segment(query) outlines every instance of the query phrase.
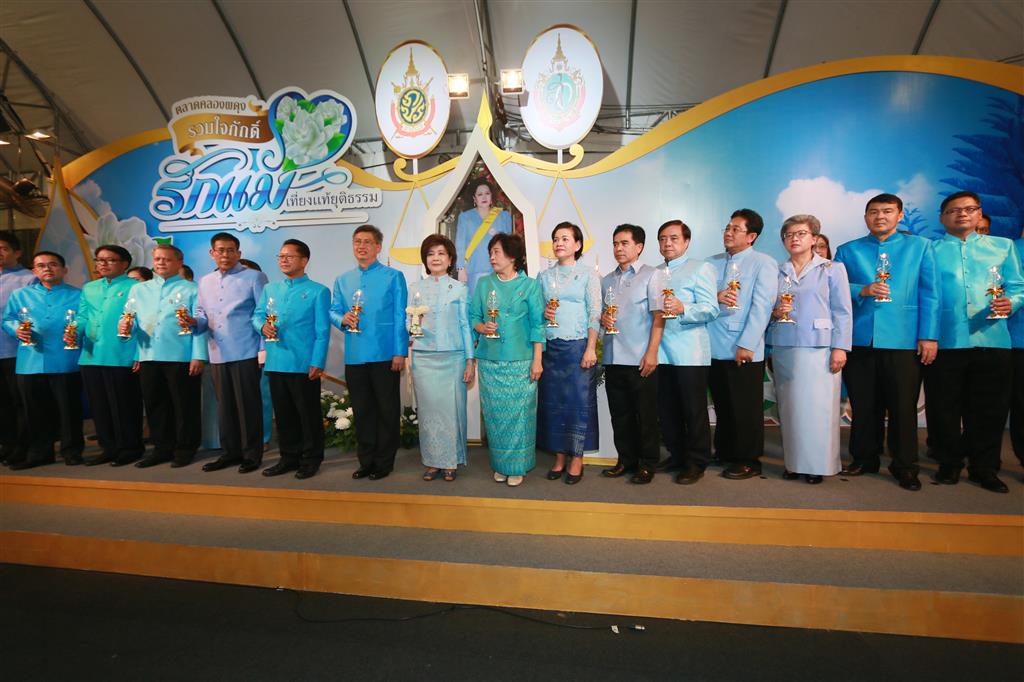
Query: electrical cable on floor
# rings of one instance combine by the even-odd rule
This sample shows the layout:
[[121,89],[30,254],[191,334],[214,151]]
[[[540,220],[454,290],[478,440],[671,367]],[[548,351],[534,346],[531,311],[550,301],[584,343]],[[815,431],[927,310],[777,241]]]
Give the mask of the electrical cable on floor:
[[306,616],[301,610],[302,602],[307,593],[300,591],[277,587],[277,591],[288,591],[296,596],[293,608],[296,617],[304,622],[315,624],[338,624],[360,622],[405,622],[442,615],[459,610],[484,610],[493,612],[539,624],[569,629],[598,631],[609,630],[618,635],[622,630],[640,632],[647,630],[644,626],[636,623],[620,626],[616,624],[608,625],[588,625],[556,622],[532,616],[505,608],[485,605],[448,605],[442,608],[407,616],[395,617],[351,617],[331,619],[319,619]]

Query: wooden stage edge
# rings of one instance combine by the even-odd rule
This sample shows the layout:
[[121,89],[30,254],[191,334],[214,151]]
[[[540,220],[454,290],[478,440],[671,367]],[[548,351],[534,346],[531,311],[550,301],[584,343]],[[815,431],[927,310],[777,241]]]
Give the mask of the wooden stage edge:
[[0,531],[0,562],[221,583],[390,598],[675,619],[991,641],[1024,644],[1024,597],[917,590],[894,590],[817,585],[650,576],[628,581],[609,573],[253,550],[79,537],[52,534]]
[[381,526],[501,533],[735,544],[929,552],[1024,557],[1024,516],[1002,515],[663,505],[555,501],[404,494],[286,490],[252,487],[100,481],[22,476],[0,476],[0,502],[268,520],[365,525],[368,519]]

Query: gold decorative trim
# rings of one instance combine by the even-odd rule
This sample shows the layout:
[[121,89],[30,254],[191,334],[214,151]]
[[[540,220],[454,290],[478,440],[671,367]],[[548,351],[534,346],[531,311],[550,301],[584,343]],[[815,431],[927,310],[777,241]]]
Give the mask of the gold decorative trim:
[[[38,251],[49,224],[53,209],[58,198],[67,216],[71,228],[75,234],[87,268],[89,280],[96,278],[95,264],[92,253],[85,238],[83,229],[74,207],[69,189],[66,184],[59,157],[55,157],[53,164],[51,181],[53,186],[46,215],[43,221],[43,226],[37,238],[34,251]],[[81,203],[95,213],[83,200]]]
[[1018,596],[919,590],[867,588],[773,582],[739,581],[647,575],[628,578],[616,573],[474,564],[215,547],[10,531],[0,532],[0,562],[210,582],[414,600],[758,625],[1024,643],[1024,599]]
[[16,503],[291,521],[360,524],[373,517],[375,525],[413,528],[628,539],[931,552],[1024,557],[1024,516],[994,515],[633,504],[382,493],[360,493],[211,485],[102,481],[26,476],[0,476],[0,500]]

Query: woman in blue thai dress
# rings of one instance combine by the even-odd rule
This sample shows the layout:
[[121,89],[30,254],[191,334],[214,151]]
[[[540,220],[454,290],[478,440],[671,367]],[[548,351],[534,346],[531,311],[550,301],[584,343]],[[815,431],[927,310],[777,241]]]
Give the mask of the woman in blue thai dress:
[[[537,402],[537,383],[543,372],[542,357],[545,341],[543,312],[544,306],[538,281],[526,275],[525,244],[520,236],[500,233],[491,238],[488,249],[494,273],[481,278],[471,299],[470,322],[479,339],[475,354],[479,371],[481,403],[495,481],[518,487],[523,481],[524,477],[535,465],[535,449]],[[496,317],[491,317],[490,310],[496,311]]]
[[[417,403],[421,458],[426,469],[423,475],[424,480],[431,481],[442,475],[446,481],[455,481],[458,465],[466,465],[467,413],[467,387],[475,377],[475,364],[468,315],[467,286],[451,277],[457,255],[454,245],[447,237],[435,234],[427,237],[421,244],[420,252],[428,277],[409,285],[409,321],[412,352],[411,369]],[[414,329],[414,321],[419,321],[419,330]],[[415,336],[416,331],[421,331],[422,336]]]
[[552,233],[552,243],[557,265],[542,272],[538,278],[546,304],[545,311],[547,344],[543,356],[543,374],[539,383],[537,445],[539,449],[556,454],[555,463],[546,476],[550,480],[557,480],[565,474],[565,483],[572,485],[582,480],[584,450],[598,450],[598,425],[596,387],[596,346],[601,307],[601,285],[596,271],[579,263],[583,250],[583,235],[580,227],[568,222],[557,224]]
[[512,234],[512,224],[509,212],[493,205],[495,189],[486,178],[481,177],[472,182],[468,189],[474,208],[463,212],[459,215],[455,238],[456,252],[462,256],[456,263],[457,269],[461,271],[459,279],[467,283],[470,299],[480,278],[491,273],[488,245],[493,236],[500,233]]
[[791,258],[780,265],[779,277],[779,300],[773,311],[767,341],[772,347],[774,379],[780,418],[785,464],[784,478],[791,480],[803,475],[808,484],[822,483],[823,476],[837,474],[841,469],[839,445],[841,371],[852,343],[852,302],[847,273],[842,264],[828,260],[812,252],[816,237],[820,232],[820,222],[813,215],[797,215],[786,219],[781,230],[782,240]]

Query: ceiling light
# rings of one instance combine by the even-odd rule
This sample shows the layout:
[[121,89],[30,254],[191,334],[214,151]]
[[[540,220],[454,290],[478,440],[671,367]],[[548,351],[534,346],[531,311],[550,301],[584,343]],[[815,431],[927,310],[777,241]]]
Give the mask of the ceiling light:
[[448,87],[450,99],[468,99],[469,95],[469,77],[468,73],[456,73],[452,74],[448,74]]
[[37,130],[29,134],[26,134],[25,137],[36,140],[41,140],[48,139],[52,136],[41,130]]

